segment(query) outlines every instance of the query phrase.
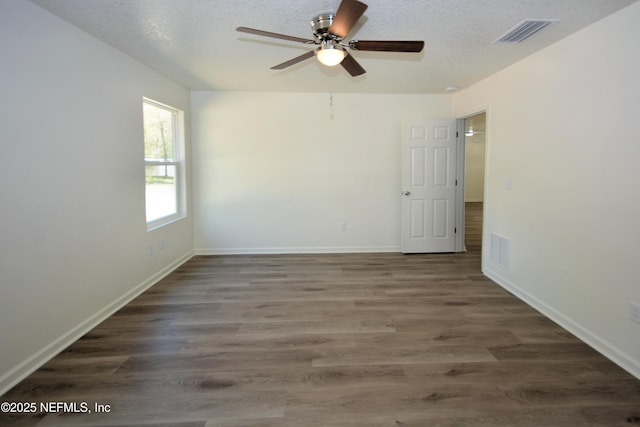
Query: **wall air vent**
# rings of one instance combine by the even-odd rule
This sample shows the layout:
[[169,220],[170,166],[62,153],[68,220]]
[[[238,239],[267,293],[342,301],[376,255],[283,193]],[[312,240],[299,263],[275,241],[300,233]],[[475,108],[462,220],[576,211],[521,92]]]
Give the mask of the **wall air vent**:
[[498,235],[494,233],[490,233],[490,246],[489,259],[505,269],[509,271],[510,265],[510,240],[504,237]]
[[557,19],[525,19],[493,42],[494,43],[519,43],[523,41],[539,31],[558,21]]

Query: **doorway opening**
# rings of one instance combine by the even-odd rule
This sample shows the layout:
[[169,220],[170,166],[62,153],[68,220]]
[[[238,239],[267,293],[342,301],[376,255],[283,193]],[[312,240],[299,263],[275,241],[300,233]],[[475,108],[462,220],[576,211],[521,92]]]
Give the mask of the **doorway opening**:
[[467,252],[481,253],[483,236],[484,189],[486,141],[486,112],[483,112],[461,119],[464,123],[464,244]]

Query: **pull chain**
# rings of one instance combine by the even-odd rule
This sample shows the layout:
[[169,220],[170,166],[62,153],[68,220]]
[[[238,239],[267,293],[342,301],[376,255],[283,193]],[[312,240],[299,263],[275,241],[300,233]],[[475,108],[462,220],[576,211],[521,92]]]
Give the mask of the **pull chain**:
[[334,94],[330,93],[329,100],[329,119],[332,120],[334,119],[333,110],[333,95]]

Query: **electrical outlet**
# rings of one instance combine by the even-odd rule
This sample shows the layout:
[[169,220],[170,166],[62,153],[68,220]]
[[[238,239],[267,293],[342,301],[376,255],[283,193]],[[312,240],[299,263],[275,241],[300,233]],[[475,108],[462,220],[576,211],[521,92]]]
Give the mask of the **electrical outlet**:
[[639,304],[632,301],[630,303],[630,319],[636,322],[640,323],[640,304]]
[[344,221],[339,223],[339,231],[345,231],[347,230],[347,226],[346,221],[345,223]]
[[512,178],[508,177],[510,178],[506,178],[504,184],[504,188],[507,190],[512,190],[513,188],[513,182]]
[[148,256],[152,256],[154,251],[154,247],[152,242],[149,242],[147,245],[147,254]]
[[160,238],[158,242],[158,249],[160,250],[164,250],[165,246],[165,240],[164,238]]

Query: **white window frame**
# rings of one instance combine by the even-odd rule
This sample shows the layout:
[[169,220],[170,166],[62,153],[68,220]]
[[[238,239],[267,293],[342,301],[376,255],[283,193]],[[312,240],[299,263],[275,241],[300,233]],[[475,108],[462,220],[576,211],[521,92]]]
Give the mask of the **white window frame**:
[[[185,153],[184,112],[180,110],[149,98],[143,97],[143,105],[148,104],[168,111],[172,113],[173,120],[172,121],[174,149],[174,159],[169,161],[149,161],[144,158],[145,182],[145,219],[146,217],[146,168],[149,166],[173,166],[175,169],[174,186],[175,184],[176,209],[175,213],[146,222],[147,226],[147,232],[153,230],[182,219],[187,215],[186,208]],[[143,138],[143,146],[145,142]]]

